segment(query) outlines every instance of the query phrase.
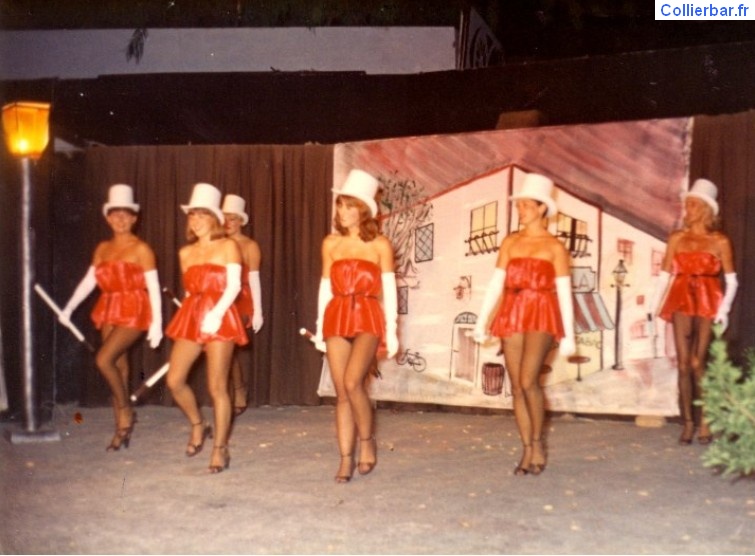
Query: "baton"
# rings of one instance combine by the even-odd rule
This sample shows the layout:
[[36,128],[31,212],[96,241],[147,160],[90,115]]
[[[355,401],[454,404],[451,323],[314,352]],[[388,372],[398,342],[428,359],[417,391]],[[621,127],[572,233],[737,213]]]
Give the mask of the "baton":
[[[382,375],[378,367],[376,358],[373,358],[369,373],[382,380]],[[303,327],[299,329],[299,334],[309,340],[314,342],[314,334],[310,331]]]
[[169,288],[165,287],[163,287],[162,291],[164,292],[163,293],[170,297],[172,301],[176,306],[180,308],[182,305],[180,301],[175,297]]
[[169,363],[165,363],[159,369],[143,382],[141,386],[133,393],[131,394],[130,398],[132,402],[136,402],[140,396],[144,394],[168,372],[169,368]]
[[[135,402],[159,381],[167,372],[169,368],[169,363],[166,363],[145,380],[135,392],[131,394],[130,398],[132,402]],[[174,296],[169,288],[163,287],[162,292],[170,297],[173,303],[180,308],[182,305],[180,301]]]
[[[62,317],[62,311],[37,282],[33,288],[58,317]],[[81,331],[70,321],[64,325],[70,332],[93,353],[97,350],[87,341]]]

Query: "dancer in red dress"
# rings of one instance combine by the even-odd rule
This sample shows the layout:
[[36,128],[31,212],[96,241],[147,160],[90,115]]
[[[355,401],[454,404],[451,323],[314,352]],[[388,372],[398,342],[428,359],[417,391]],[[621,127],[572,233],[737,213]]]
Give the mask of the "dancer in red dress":
[[[240,232],[250,219],[245,211],[245,201],[240,196],[229,194],[224,197],[222,210],[225,218],[225,229],[227,236],[238,243],[242,257],[242,287],[236,303],[247,328],[251,327],[255,334],[259,332],[264,322],[261,297],[260,268],[261,254],[258,242]],[[231,369],[231,379],[234,417],[241,415],[247,408],[247,399],[248,395],[245,374],[241,366],[238,353],[233,358]]]
[[224,216],[220,208],[221,193],[213,185],[201,183],[194,186],[189,204],[180,206],[188,216],[187,234],[189,243],[180,250],[179,259],[182,272],[185,297],[180,308],[167,327],[165,334],[174,340],[166,381],[174,399],[189,420],[191,431],[186,451],[186,457],[196,456],[202,449],[206,438],[212,437],[212,428],[204,421],[194,393],[187,383],[187,378],[193,364],[204,350],[207,360],[207,386],[213,402],[215,420],[214,443],[209,468],[210,473],[218,473],[229,467],[230,461],[228,443],[231,421],[231,405],[228,382],[234,346],[248,343],[244,322],[234,302],[241,288],[241,255],[237,242],[226,237],[223,228]]
[[[684,228],[670,234],[659,278],[650,304],[651,318],[661,305],[659,317],[673,325],[678,371],[679,406],[684,428],[678,442],[683,445],[691,444],[695,433],[694,400],[702,398],[700,383],[706,367],[706,356],[711,339],[712,323],[721,323],[724,329],[728,326],[728,314],[738,287],[730,239],[716,228],[718,211],[717,188],[710,180],[700,179],[695,181],[689,192],[683,194],[684,212]],[[713,437],[701,411],[698,421],[698,443],[709,444]],[[721,289],[720,276],[723,271],[726,287],[725,294]],[[668,293],[662,307],[661,302],[667,289]]]
[[[546,467],[546,453],[543,445],[544,395],[539,383],[539,376],[546,356],[555,340],[560,340],[558,352],[567,357],[575,352],[572,294],[568,251],[547,229],[547,218],[556,215],[557,207],[552,197],[553,182],[549,178],[531,173],[525,179],[520,192],[512,197],[518,212],[520,231],[511,234],[502,240],[493,276],[490,281],[474,331],[474,339],[481,344],[489,340],[488,329],[495,336],[503,339],[503,351],[512,386],[514,413],[523,447],[523,456],[513,472],[517,475],[540,474]],[[503,299],[489,329],[488,320],[501,295]]]
[[133,234],[132,230],[137,220],[139,205],[134,203],[132,187],[122,184],[110,186],[108,201],[103,207],[103,213],[113,233],[112,239],[100,243],[95,250],[91,265],[64,308],[59,319],[64,325],[69,324],[71,315],[77,306],[98,286],[102,292],[91,314],[94,324],[101,332],[102,344],[96,355],[96,365],[110,387],[117,431],[106,449],[113,452],[128,447],[136,418],[129,401],[128,390],[129,368],[127,351],[146,330],[151,348],[157,347],[162,339],[162,319],[160,289],[154,253],[148,245]]
[[[360,170],[351,170],[341,190],[333,190],[336,195],[335,233],[328,235],[322,243],[322,276],[319,290],[317,331],[313,340],[318,348],[326,354],[337,398],[336,411],[336,428],[341,460],[335,479],[339,483],[350,482],[355,468],[354,455],[357,432],[360,440],[358,470],[364,476],[373,470],[377,461],[377,444],[374,433],[374,415],[364,382],[382,339],[386,343],[387,357],[393,357],[398,350],[397,327],[397,298],[393,250],[389,239],[380,234],[377,219],[377,204],[374,198],[378,188],[378,179]],[[382,308],[379,300],[382,292]]]

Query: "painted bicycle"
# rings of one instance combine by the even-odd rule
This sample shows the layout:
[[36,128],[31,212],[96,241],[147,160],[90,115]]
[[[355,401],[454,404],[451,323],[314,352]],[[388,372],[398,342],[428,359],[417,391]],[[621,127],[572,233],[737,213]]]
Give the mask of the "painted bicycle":
[[419,352],[413,352],[407,349],[396,356],[396,360],[399,365],[403,365],[407,364],[411,366],[415,372],[422,373],[426,368],[426,359],[420,355]]

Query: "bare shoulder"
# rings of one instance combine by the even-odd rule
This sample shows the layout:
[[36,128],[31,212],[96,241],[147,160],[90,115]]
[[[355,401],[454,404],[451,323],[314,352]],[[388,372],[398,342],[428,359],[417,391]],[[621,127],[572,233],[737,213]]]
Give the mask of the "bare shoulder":
[[135,249],[139,255],[149,256],[153,256],[154,252],[150,245],[146,241],[139,239],[136,245]]
[[684,238],[686,234],[686,231],[682,229],[678,229],[671,232],[668,237],[667,242],[669,246],[676,244]]
[[140,265],[145,271],[154,269],[156,265],[156,258],[153,250],[146,242],[140,239],[135,247],[135,252],[137,260]]
[[234,240],[226,237],[227,238],[222,238],[216,241],[220,241],[220,247],[226,252],[240,253],[240,247],[238,243]]
[[392,243],[386,236],[382,235],[378,235],[375,239],[375,245],[378,250],[383,252],[388,251],[393,251]]
[[343,236],[339,234],[331,233],[326,236],[323,240],[322,245],[323,249],[329,249],[336,245]]
[[193,248],[194,244],[188,244],[181,247],[178,254],[179,255],[179,259],[183,259],[187,257],[193,250]]
[[93,259],[95,262],[99,261],[107,250],[110,244],[110,240],[106,240],[98,243],[94,251],[93,255]]
[[721,231],[716,231],[712,233],[713,240],[720,244],[730,244],[731,242],[730,237],[729,239],[728,235]]
[[505,250],[509,249],[513,245],[514,245],[521,240],[521,236],[520,232],[516,231],[511,233],[504,237],[501,243],[500,248],[501,250]]
[[393,247],[391,242],[385,235],[378,235],[374,241],[374,247],[379,259],[378,262],[383,272],[393,272],[395,263]]
[[713,239],[715,243],[718,250],[722,252],[727,251],[731,251],[732,245],[730,238],[724,233],[720,231],[716,231],[713,235]]
[[549,239],[548,245],[555,257],[556,256],[564,256],[568,257],[570,254],[563,242],[554,236]]

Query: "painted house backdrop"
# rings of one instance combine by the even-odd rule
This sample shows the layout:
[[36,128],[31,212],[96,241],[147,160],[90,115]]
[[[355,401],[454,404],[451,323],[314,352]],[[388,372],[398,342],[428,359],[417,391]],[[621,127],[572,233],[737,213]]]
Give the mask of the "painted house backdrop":
[[[562,358],[555,349],[548,356],[542,377],[550,410],[594,413],[676,415],[676,372],[666,324],[659,320],[655,337],[647,319],[647,302],[657,276],[668,233],[678,224],[681,209],[680,194],[688,188],[689,142],[692,118],[671,119],[403,138],[336,145],[334,185],[341,185],[351,167],[359,167],[379,177],[382,183],[381,207],[384,233],[391,238],[396,250],[396,269],[399,292],[399,356],[378,361],[381,377],[371,382],[371,394],[378,400],[511,408],[511,393],[507,378],[500,382],[502,359],[498,340],[479,346],[470,337],[504,236],[518,227],[517,215],[509,200],[528,172],[544,173],[555,181],[559,214],[550,220],[550,229],[571,251],[578,357]],[[334,395],[325,363],[318,393],[322,396]],[[627,272],[624,288],[617,288],[613,272],[622,263]]]

